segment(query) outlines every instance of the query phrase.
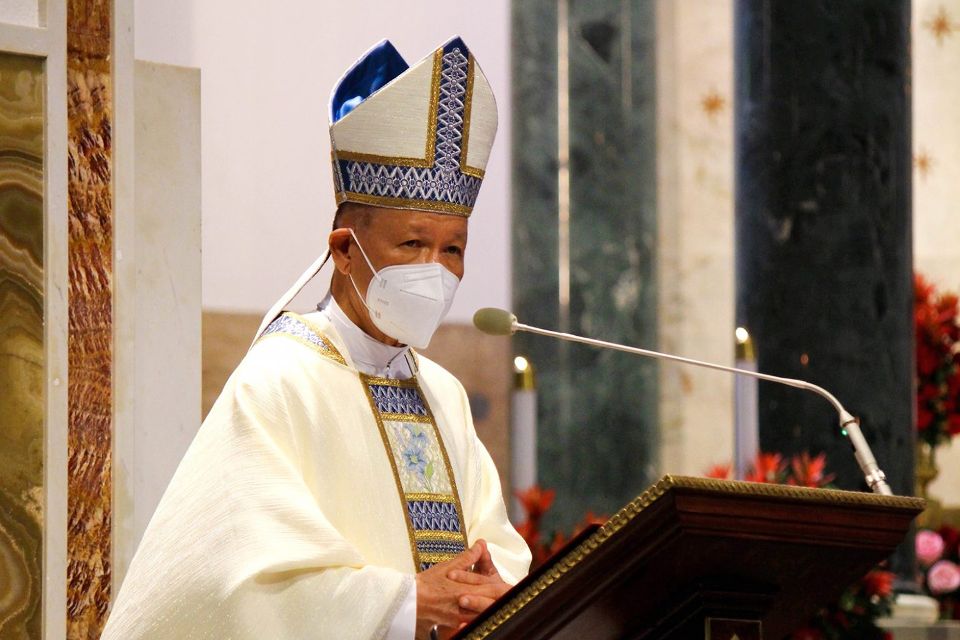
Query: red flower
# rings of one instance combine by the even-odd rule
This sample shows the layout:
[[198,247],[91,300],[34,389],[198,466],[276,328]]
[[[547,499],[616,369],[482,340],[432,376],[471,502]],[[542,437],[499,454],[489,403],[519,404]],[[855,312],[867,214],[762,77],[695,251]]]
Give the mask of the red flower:
[[790,463],[792,474],[787,483],[793,485],[818,488],[828,484],[835,478],[834,474],[825,475],[826,457],[825,453],[821,453],[813,459],[807,451],[797,456],[793,456]]
[[731,477],[732,465],[728,464],[717,464],[710,468],[705,475],[704,477],[722,479],[730,479]]
[[593,511],[588,511],[584,518],[574,529],[574,537],[588,527],[594,525],[604,525],[609,518],[607,516],[595,514]]
[[935,287],[917,274],[914,285],[914,315],[917,397],[917,429],[923,440],[934,446],[944,443],[960,432],[960,406],[957,401],[960,396],[960,318],[960,302],[956,293],[938,293]]
[[781,454],[777,453],[761,453],[758,454],[757,459],[750,472],[746,475],[745,480],[752,482],[777,483],[782,483],[786,465]]
[[551,489],[544,490],[539,485],[535,485],[525,490],[515,492],[515,493],[527,515],[528,519],[534,522],[539,522],[545,512],[551,508],[555,497],[555,490]]
[[954,527],[947,525],[943,525],[938,531],[944,542],[945,549],[943,555],[946,557],[956,557],[960,551],[960,530]]
[[552,541],[548,548],[547,556],[552,555],[560,550],[567,542],[567,540],[563,534],[556,532]]
[[921,274],[914,274],[914,296],[916,301],[921,302],[925,301],[933,294],[934,286],[926,281],[926,280]]
[[530,548],[532,549],[536,547],[540,544],[540,534],[538,526],[528,520],[527,520],[515,526],[515,528]]
[[960,434],[960,414],[955,413],[948,416],[947,424],[948,428],[948,431],[951,436],[955,435]]
[[893,572],[878,570],[873,570],[866,575],[863,579],[863,583],[864,589],[868,596],[877,596],[883,598],[889,597],[892,593],[892,588],[894,576]]

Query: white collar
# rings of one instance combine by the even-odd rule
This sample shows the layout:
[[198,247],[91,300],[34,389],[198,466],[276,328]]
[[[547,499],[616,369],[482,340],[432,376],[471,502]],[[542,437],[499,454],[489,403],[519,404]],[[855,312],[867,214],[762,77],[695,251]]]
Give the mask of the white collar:
[[326,317],[340,336],[357,370],[364,374],[399,379],[407,379],[413,376],[407,355],[409,351],[409,346],[390,346],[371,337],[353,322],[343,311],[329,293],[318,306],[320,314]]

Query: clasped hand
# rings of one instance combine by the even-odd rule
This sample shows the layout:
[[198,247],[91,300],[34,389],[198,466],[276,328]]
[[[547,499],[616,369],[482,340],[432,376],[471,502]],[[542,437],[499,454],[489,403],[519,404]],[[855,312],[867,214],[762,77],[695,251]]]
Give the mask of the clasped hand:
[[431,626],[438,625],[441,637],[448,638],[474,618],[510,589],[510,585],[503,581],[493,563],[485,541],[480,539],[471,547],[450,560],[436,565],[416,575],[417,593],[417,640],[427,640]]

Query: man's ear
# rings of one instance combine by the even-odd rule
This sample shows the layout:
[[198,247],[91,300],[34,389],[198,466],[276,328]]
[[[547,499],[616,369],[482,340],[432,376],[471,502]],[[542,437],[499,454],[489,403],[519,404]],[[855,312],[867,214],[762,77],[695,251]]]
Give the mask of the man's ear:
[[352,238],[349,228],[339,228],[332,231],[328,238],[328,246],[337,271],[344,275],[350,274],[352,265],[349,250]]

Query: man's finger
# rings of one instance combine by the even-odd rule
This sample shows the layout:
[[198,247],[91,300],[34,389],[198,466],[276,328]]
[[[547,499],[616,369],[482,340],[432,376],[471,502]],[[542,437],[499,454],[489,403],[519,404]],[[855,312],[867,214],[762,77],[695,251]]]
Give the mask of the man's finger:
[[469,571],[455,570],[447,573],[447,578],[455,582],[471,585],[476,585],[487,584],[490,580],[490,578],[484,575]]
[[461,596],[458,601],[461,610],[475,614],[479,614],[490,606],[494,602],[493,598],[477,595],[472,595],[468,596]]
[[493,561],[487,545],[484,540],[483,550],[479,559],[475,564],[474,571],[481,574],[490,576],[499,575],[498,571]]
[[449,564],[448,569],[465,569],[469,570],[477,561],[480,557],[481,551],[477,544],[462,552],[450,560],[448,562]]

